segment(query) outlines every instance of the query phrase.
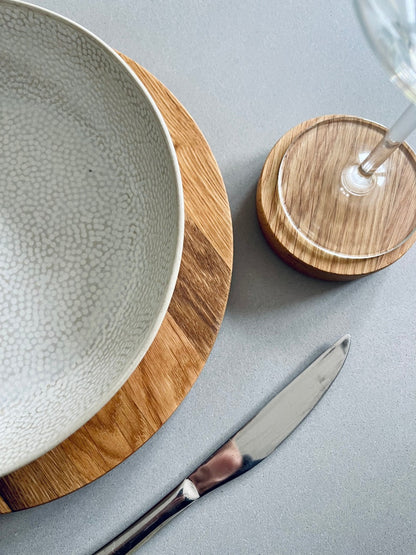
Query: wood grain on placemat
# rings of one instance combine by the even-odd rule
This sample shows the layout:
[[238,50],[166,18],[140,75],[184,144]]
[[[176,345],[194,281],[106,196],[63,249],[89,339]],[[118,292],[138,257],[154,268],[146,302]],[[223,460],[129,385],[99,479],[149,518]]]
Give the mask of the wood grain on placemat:
[[141,363],[123,387],[106,406],[81,428],[57,447],[32,463],[0,479],[0,514],[35,506],[61,497],[89,483],[109,471],[135,451],[161,427],[185,397],[201,371],[215,341],[225,310],[231,280],[232,262],[232,228],[228,201],[222,178],[209,146],[194,121],[170,91],[147,71],[126,57],[122,56],[143,82],[156,102],[169,129],[177,154],[183,183],[185,207],[185,235],[183,255],[178,280],[168,311],[157,336]]

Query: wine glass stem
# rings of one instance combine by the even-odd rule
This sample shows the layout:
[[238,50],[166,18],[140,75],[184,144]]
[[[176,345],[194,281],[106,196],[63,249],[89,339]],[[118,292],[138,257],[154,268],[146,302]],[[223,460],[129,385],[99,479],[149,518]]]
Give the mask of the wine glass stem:
[[359,166],[358,171],[365,177],[371,177],[373,174],[384,162],[402,143],[416,127],[416,106],[411,104],[388,131],[383,138]]

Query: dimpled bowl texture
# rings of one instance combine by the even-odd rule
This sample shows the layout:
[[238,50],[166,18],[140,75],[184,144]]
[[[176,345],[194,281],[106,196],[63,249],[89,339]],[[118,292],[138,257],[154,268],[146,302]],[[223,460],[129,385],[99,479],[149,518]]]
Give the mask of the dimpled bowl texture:
[[95,414],[124,383],[147,351],[166,313],[178,274],[183,240],[183,195],[176,155],[163,120],[145,88],[127,66],[108,46],[79,26],[46,10],[14,1],[0,0],[0,476],[33,460],[62,441]]

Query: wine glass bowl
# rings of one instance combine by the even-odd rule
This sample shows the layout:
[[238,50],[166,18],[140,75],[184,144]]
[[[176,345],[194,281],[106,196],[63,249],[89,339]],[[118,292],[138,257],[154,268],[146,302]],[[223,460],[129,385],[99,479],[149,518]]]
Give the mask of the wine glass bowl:
[[391,81],[400,88],[410,101],[416,104],[416,0],[397,1],[389,0],[354,0],[355,9],[364,34],[381,63],[390,75]]

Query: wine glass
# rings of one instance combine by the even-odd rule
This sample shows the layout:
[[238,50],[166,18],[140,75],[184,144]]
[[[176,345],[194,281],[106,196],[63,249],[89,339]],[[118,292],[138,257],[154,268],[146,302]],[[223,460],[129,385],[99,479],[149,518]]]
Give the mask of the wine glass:
[[389,130],[366,120],[344,116],[316,123],[297,136],[285,152],[278,171],[278,198],[286,217],[297,233],[319,250],[338,257],[355,259],[378,257],[400,247],[416,230],[416,156],[403,141],[416,127],[416,72],[416,0],[354,0],[355,9],[365,34],[376,53],[390,74],[392,81],[400,87],[412,103]]

